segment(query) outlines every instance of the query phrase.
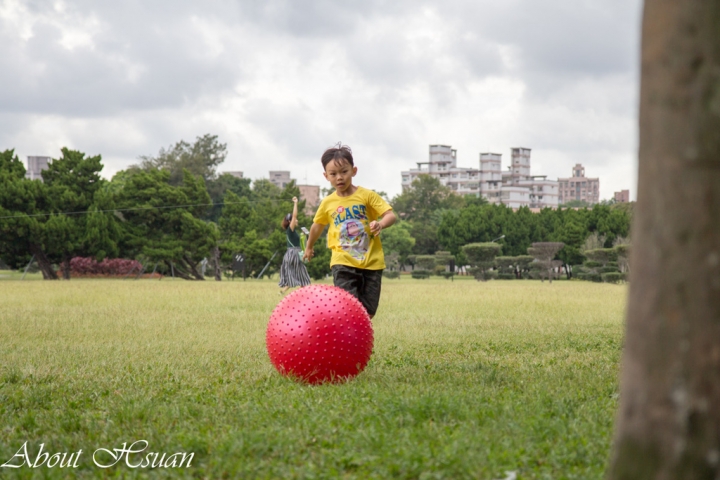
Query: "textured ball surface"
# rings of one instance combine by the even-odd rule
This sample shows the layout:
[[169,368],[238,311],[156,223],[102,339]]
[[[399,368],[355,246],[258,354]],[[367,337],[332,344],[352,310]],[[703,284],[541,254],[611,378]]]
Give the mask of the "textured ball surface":
[[357,375],[365,368],[371,356],[373,345],[373,330],[368,314],[360,302],[351,294],[337,287],[326,285],[310,285],[290,293],[277,305],[271,315],[266,334],[267,349],[272,363],[279,372],[312,384],[344,381]]

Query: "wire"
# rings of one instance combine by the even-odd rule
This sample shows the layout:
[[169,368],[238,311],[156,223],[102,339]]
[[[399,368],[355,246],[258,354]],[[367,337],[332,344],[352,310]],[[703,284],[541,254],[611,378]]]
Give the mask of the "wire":
[[[100,210],[67,212],[60,212],[48,213],[32,214],[28,215],[24,214],[4,216],[0,216],[0,219],[16,218],[39,217],[57,215],[78,215],[94,213],[117,212],[158,209],[184,208],[204,206],[228,205],[246,203],[252,204],[263,203],[260,201],[243,201],[239,202],[225,202],[198,204],[178,205],[157,206],[137,207],[120,209],[120,208]],[[278,200],[271,199],[270,203],[279,203]]]

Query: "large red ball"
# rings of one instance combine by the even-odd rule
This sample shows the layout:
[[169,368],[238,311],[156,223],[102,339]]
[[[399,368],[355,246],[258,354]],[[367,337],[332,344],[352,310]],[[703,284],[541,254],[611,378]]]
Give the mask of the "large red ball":
[[271,315],[266,334],[267,349],[272,363],[279,372],[312,384],[343,381],[356,376],[365,368],[371,356],[373,345],[373,330],[368,314],[360,302],[351,294],[337,287],[326,285],[310,285],[290,293],[277,305]]

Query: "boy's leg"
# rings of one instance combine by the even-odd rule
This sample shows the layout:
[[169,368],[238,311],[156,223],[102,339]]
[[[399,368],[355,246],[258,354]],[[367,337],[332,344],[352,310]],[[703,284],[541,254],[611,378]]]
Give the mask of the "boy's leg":
[[370,317],[373,318],[377,311],[379,304],[381,290],[382,276],[383,270],[362,270],[364,280],[358,298],[365,307]]
[[371,318],[375,315],[379,302],[380,290],[382,275],[382,270],[367,270],[341,265],[334,265],[332,268],[334,285],[347,291],[357,298],[362,304]]
[[360,290],[362,286],[363,280],[362,274],[355,268],[342,265],[335,265],[331,267],[333,277],[334,285],[347,291],[358,299],[359,297]]

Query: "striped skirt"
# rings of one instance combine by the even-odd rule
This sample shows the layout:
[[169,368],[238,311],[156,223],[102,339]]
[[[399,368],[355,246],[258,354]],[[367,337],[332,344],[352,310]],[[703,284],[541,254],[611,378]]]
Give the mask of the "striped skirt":
[[288,248],[282,262],[280,270],[280,276],[279,287],[293,287],[310,285],[311,281],[307,270],[300,257],[301,250],[298,246],[292,248]]

